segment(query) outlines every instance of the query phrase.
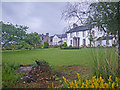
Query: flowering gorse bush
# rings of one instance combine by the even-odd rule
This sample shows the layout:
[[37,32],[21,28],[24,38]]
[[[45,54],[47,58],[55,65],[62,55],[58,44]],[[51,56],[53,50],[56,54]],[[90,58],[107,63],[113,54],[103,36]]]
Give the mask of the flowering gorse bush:
[[100,77],[93,76],[91,80],[87,80],[84,82],[82,82],[81,78],[79,74],[80,73],[77,73],[78,79],[70,82],[71,81],[69,81],[63,76],[64,81],[67,86],[67,88],[120,88],[120,86],[117,85],[120,84],[120,78],[118,78],[116,77],[114,81],[111,79],[113,77],[109,76],[108,82],[104,82],[106,81],[100,76]]

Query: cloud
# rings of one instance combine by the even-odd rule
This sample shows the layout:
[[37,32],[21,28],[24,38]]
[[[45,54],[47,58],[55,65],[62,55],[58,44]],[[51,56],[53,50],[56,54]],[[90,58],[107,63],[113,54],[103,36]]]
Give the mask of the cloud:
[[39,17],[39,19],[35,17],[34,17],[32,18],[31,18],[26,21],[25,22],[26,26],[30,27],[29,28],[29,29],[28,33],[32,32],[36,32],[40,33],[40,31],[39,30],[42,25],[42,21]]
[[40,3],[34,2],[35,3],[31,2],[4,2],[2,5],[2,13],[3,17],[2,17],[4,22],[9,22],[14,24],[23,25],[27,25],[29,28],[27,32],[29,33],[32,32],[38,32],[39,34],[44,33],[44,34],[48,32],[49,33],[51,34],[49,35],[53,35],[57,33],[62,33],[66,24],[62,19],[61,21],[61,12],[63,9],[65,5],[65,3],[61,3],[49,2],[45,3],[47,2],[38,2]]

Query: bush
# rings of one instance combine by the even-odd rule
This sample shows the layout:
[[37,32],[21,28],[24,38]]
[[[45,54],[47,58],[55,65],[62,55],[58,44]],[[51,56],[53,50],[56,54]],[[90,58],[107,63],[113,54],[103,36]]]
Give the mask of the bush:
[[7,48],[3,47],[2,46],[2,50],[5,50]]
[[112,47],[116,47],[117,45],[116,44],[112,44]]
[[84,48],[88,47],[84,44],[81,46]]
[[60,48],[62,48],[62,44],[60,44]]
[[65,41],[64,43],[64,47],[67,47],[67,43]]
[[78,47],[63,47],[60,49],[81,49]]
[[48,41],[44,42],[44,48],[48,48],[49,47],[49,43],[47,42]]
[[54,48],[58,48],[59,46],[58,45],[54,45]]
[[15,74],[15,70],[20,66],[16,66],[15,63],[11,64],[5,63],[3,63],[2,68],[2,88],[12,88],[12,85],[19,82],[16,81],[20,78],[20,74],[16,73]]
[[50,72],[51,70],[51,68],[48,62],[44,60],[37,60],[39,59],[35,60],[36,63],[39,67],[40,65],[40,70],[43,72]]
[[114,79],[113,81],[111,76],[109,76],[109,80],[108,78],[106,82],[105,81],[100,75],[100,77],[96,76],[98,77],[94,76],[93,75],[92,79],[83,81],[78,72],[77,75],[78,79],[73,81],[71,81],[67,80],[63,75],[63,79],[66,85],[63,86],[66,88],[120,88],[120,86],[118,86],[119,82],[120,82],[120,78],[117,78],[116,76],[115,81]]

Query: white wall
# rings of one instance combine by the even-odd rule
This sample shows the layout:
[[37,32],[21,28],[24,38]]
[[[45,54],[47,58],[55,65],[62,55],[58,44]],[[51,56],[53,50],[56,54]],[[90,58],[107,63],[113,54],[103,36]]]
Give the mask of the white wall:
[[64,44],[65,41],[67,44],[67,38],[62,38],[62,42],[63,40],[62,44]]
[[[106,41],[107,40],[102,40],[101,42],[101,46],[105,46],[104,47],[108,46],[112,46],[113,42],[113,40],[109,40],[109,44],[107,46]],[[99,44],[100,45],[99,41],[96,41],[96,48]]]
[[58,42],[62,40],[55,35],[53,38],[53,45],[59,45],[59,43]]
[[78,31],[80,32],[74,32],[72,33],[72,37],[70,37],[70,33],[67,33],[67,45],[70,46],[71,45],[70,41],[71,42],[72,39],[72,45],[73,47],[73,37],[79,37],[80,38],[79,41],[80,39],[79,44],[80,48],[83,44],[83,39],[87,40],[86,41],[86,45],[88,46],[89,42],[88,35],[88,31],[84,31],[84,38],[83,35],[83,31]]
[[[86,41],[86,46],[89,46],[90,42],[89,39],[90,35],[89,34],[89,30],[85,31],[84,30],[85,35],[83,38],[83,31],[76,32],[72,32],[72,37],[70,37],[70,33],[67,33],[67,44],[68,46],[72,45],[73,46],[73,37],[79,37],[80,39],[79,44],[80,48],[83,44],[83,39],[87,40]],[[91,32],[94,31],[94,36],[95,40],[97,40],[97,38],[101,37],[106,34],[102,31],[99,31],[97,27],[96,27],[94,28],[93,28]],[[106,45],[106,40],[102,40],[101,44],[102,42],[102,46],[112,46],[113,42],[113,40],[109,40],[109,45]],[[98,42],[100,41],[95,41],[95,46],[97,46],[101,43]],[[72,44],[70,42],[72,39]],[[94,46],[94,43],[91,44]]]
[[71,45],[70,41],[72,40],[72,42],[73,42],[73,38],[70,37],[70,33],[67,33],[67,46],[71,46],[72,45],[73,47],[73,43]]

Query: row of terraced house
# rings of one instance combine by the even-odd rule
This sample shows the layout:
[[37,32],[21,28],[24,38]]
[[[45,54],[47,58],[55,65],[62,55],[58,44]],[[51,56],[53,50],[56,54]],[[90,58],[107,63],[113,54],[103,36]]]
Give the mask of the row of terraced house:
[[[46,41],[48,41],[50,46],[58,45],[63,44],[64,44],[65,41],[67,44],[67,46],[79,47],[83,47],[85,44],[85,46],[90,47],[90,45],[93,47],[102,46],[106,47],[107,45],[108,47],[114,45],[112,44],[116,44],[116,41],[114,37],[112,36],[114,35],[109,35],[107,38],[107,33],[103,32],[104,31],[99,31],[97,27],[95,27],[90,30],[88,26],[78,26],[78,25],[74,23],[72,28],[64,34],[56,34],[52,36],[49,36],[49,33],[46,33],[46,35],[42,34],[39,36],[41,36],[42,44]],[[90,35],[92,35],[91,45],[90,43]]]

